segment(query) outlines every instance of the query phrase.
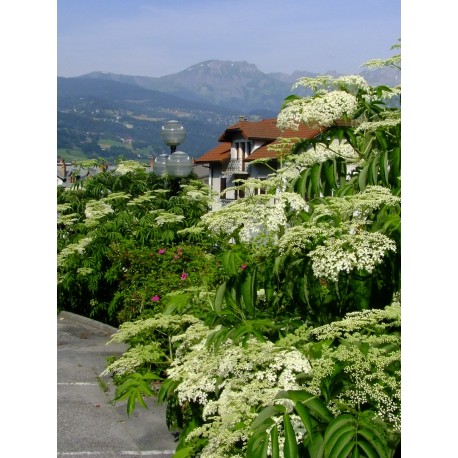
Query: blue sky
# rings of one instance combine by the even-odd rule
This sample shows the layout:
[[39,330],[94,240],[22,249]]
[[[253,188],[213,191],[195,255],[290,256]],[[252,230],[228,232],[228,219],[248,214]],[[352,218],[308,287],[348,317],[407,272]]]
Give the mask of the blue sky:
[[245,61],[255,64],[262,71],[291,73],[296,70],[324,73],[329,70],[350,74],[360,72],[362,63],[374,58],[383,58],[392,55],[390,48],[401,36],[401,0],[185,0],[172,2],[155,0],[57,0],[57,76],[78,76],[94,71],[112,72],[129,75],[160,76],[177,72],[197,63],[210,59]]

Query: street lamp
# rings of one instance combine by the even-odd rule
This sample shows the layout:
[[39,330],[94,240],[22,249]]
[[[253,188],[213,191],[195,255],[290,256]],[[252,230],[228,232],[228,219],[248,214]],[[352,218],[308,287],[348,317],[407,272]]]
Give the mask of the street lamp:
[[162,175],[167,174],[173,177],[184,177],[190,174],[192,170],[192,159],[185,153],[181,151],[176,151],[177,146],[182,143],[185,138],[186,134],[184,127],[180,122],[173,120],[166,122],[161,128],[161,138],[170,148],[170,155],[164,154],[157,157],[154,162],[154,173],[157,175]]

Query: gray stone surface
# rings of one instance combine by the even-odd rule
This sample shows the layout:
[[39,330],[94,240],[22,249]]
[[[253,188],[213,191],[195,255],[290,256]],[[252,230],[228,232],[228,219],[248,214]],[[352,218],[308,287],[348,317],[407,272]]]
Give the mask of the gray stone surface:
[[167,428],[165,418],[165,406],[157,404],[154,399],[147,399],[148,410],[138,406],[131,416],[127,415],[125,402],[114,403],[114,386],[109,376],[99,376],[106,366],[106,357],[122,354],[127,347],[122,344],[106,344],[116,329],[83,317],[63,311],[57,318],[57,456],[72,458],[88,456],[107,458],[128,456],[135,457],[149,456],[172,457],[176,446],[175,438]]

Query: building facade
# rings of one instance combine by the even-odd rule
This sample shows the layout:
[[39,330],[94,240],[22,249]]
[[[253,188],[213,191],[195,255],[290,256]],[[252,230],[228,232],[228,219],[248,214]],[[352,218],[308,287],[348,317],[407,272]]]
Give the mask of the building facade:
[[[258,121],[249,121],[241,117],[238,123],[228,127],[218,139],[220,144],[195,160],[195,164],[200,164],[209,169],[208,184],[213,190],[220,194],[219,202],[223,205],[228,202],[243,197],[243,192],[239,190],[225,190],[235,185],[234,180],[248,177],[264,179],[278,167],[278,160],[275,152],[268,149],[268,146],[274,144],[280,138],[291,138],[312,139],[323,131],[323,128],[301,125],[298,131],[288,130],[282,131],[276,126],[277,118],[271,118]],[[267,159],[270,167],[262,163],[251,164],[255,159]]]

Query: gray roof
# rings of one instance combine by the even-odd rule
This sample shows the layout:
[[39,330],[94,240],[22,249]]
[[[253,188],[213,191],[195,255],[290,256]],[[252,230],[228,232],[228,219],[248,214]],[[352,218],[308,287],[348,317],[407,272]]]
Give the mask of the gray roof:
[[[66,163],[65,166],[67,176],[65,177],[63,172],[63,168],[62,164],[58,162],[57,165],[57,185],[62,186],[67,188],[71,187],[74,183],[71,179],[72,174],[80,174],[81,178],[89,176],[93,176],[101,172],[100,168],[96,167],[85,168],[81,170],[80,168],[72,163]],[[201,179],[208,177],[209,173],[208,168],[204,167],[201,165],[196,164],[193,168],[193,172]],[[115,170],[117,166],[115,165],[109,165],[107,170]],[[146,172],[152,172],[152,167],[146,167]],[[63,179],[65,178],[65,182]]]

